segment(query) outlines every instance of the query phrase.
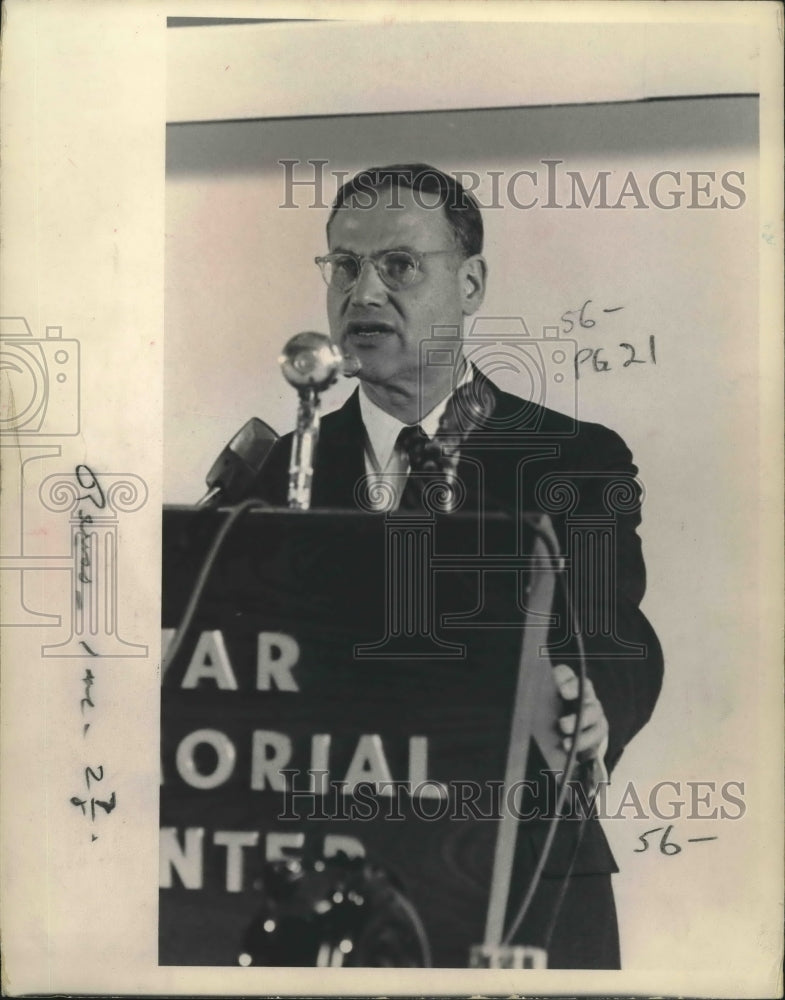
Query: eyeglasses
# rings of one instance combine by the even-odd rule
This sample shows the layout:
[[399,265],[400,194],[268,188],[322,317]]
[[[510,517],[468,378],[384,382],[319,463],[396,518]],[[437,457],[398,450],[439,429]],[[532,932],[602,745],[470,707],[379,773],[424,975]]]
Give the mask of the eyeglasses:
[[412,251],[394,250],[386,251],[368,256],[361,256],[347,252],[338,252],[315,258],[315,262],[319,267],[325,282],[331,288],[340,292],[347,292],[357,283],[366,262],[371,263],[386,286],[395,291],[411,286],[422,280],[421,264],[423,259],[430,256],[456,253],[455,249],[416,252]]

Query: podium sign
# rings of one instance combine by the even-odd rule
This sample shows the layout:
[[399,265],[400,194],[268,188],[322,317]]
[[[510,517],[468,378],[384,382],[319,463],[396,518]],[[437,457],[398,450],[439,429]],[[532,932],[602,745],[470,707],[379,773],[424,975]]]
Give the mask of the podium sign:
[[[161,881],[159,932],[160,964],[232,965],[249,963],[249,943],[269,906],[266,863],[278,860],[364,857],[387,872],[422,923],[435,967],[466,967],[471,947],[484,940],[528,595],[536,565],[531,534],[501,519],[478,526],[474,518],[454,514],[440,518],[325,512],[259,510],[246,513],[230,532],[217,557],[192,624],[162,683]],[[227,513],[171,508],[164,510],[163,630],[177,628],[210,544]],[[549,608],[543,608],[537,642],[545,644]]]

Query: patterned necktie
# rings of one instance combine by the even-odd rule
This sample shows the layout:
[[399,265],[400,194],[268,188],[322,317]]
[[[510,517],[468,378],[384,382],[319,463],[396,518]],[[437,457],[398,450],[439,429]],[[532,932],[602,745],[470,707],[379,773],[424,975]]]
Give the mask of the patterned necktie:
[[399,506],[399,510],[418,511],[431,511],[438,508],[437,498],[433,494],[438,492],[437,486],[444,484],[441,461],[441,448],[438,442],[428,437],[419,424],[402,428],[395,443],[407,454],[409,460],[410,470]]
[[485,380],[478,375],[472,381],[461,386],[452,394],[440,419],[436,437],[430,440],[420,425],[405,426],[399,433],[396,444],[409,456],[410,472],[399,506],[399,510],[447,512],[460,508],[463,501],[463,488],[458,476],[458,465],[461,447],[471,432],[483,426],[494,413],[495,399]]

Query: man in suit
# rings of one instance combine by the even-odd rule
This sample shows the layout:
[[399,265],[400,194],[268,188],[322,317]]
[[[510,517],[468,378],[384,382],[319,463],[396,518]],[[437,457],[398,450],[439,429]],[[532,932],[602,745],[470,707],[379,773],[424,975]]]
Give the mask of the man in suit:
[[[464,510],[499,510],[515,518],[520,511],[543,511],[551,516],[562,551],[571,554],[573,605],[579,588],[585,593],[579,603],[588,622],[603,620],[609,628],[584,628],[587,664],[581,731],[575,735],[578,661],[569,607],[559,603],[551,643],[554,674],[566,711],[555,723],[567,751],[576,738],[579,759],[596,774],[612,771],[625,746],[650,716],[661,685],[662,657],[657,638],[639,608],[645,587],[645,570],[636,529],[640,521],[640,496],[630,453],[620,436],[600,425],[579,421],[502,391],[457,352],[454,365],[428,364],[423,346],[440,340],[459,344],[465,320],[482,306],[486,283],[482,218],[475,199],[450,177],[421,163],[363,170],[339,190],[327,227],[329,254],[317,260],[328,286],[327,305],[331,335],[344,352],[360,359],[360,387],[340,410],[323,417],[313,476],[312,507],[354,508],[361,503],[359,485],[370,481],[384,487],[388,510],[412,501],[407,483],[456,392],[467,390],[491,406],[492,413],[464,429],[458,478],[466,487]],[[537,894],[515,940],[547,946],[551,968],[618,968],[621,962],[610,874],[618,870],[598,822],[592,818],[578,834],[578,824],[562,822]],[[521,823],[511,898],[523,895],[543,845],[547,823]],[[255,491],[273,504],[285,504],[291,434],[277,442]],[[611,546],[590,570],[580,556],[575,515],[599,526],[596,538]],[[529,770],[546,769],[534,748]],[[605,558],[613,567],[604,577],[597,567]]]

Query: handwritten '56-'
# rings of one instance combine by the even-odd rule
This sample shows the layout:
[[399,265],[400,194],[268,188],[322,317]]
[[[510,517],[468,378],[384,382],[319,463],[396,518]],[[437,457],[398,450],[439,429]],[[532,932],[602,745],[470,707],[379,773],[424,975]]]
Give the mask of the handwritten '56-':
[[[577,351],[574,361],[575,376],[578,381],[582,372],[589,371],[600,373],[609,372],[615,370],[609,360],[602,355],[606,348],[591,348],[587,347]],[[620,367],[625,368],[637,364],[657,364],[655,335],[651,335],[648,339],[648,356],[639,356],[635,346],[626,342],[620,342],[617,346],[628,353]],[[581,367],[591,363],[591,368]]]

